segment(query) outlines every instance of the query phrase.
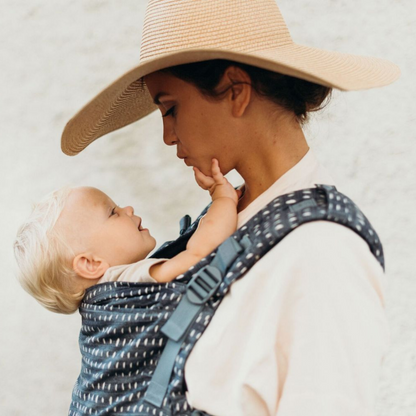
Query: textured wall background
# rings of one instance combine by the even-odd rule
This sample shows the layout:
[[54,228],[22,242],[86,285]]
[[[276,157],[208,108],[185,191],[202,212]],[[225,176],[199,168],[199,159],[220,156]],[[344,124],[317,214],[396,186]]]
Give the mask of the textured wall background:
[[[175,150],[163,145],[160,115],[155,113],[144,120],[99,140],[74,159],[60,152],[60,134],[67,120],[85,103],[104,87],[138,62],[141,29],[146,0],[101,0],[45,1],[1,0],[0,27],[0,119],[1,226],[0,257],[2,268],[2,301],[0,305],[0,414],[10,416],[66,415],[72,388],[80,367],[77,339],[80,322],[79,316],[58,316],[44,310],[20,289],[13,276],[15,267],[11,248],[17,228],[30,211],[30,204],[52,190],[66,184],[87,184],[104,189],[118,204],[133,204],[160,243],[176,235],[180,217],[186,213],[196,216],[209,199],[194,183],[192,172],[175,157]],[[416,216],[412,214],[416,204],[415,85],[416,3],[412,0],[278,0],[295,42],[332,50],[385,57],[397,63],[402,68],[402,78],[393,85],[377,90],[336,94],[331,105],[313,120],[306,130],[311,147],[337,180],[340,189],[351,196],[369,216],[384,241],[387,261],[387,312],[391,326],[391,348],[382,370],[377,409],[377,416],[408,416],[416,414],[416,283],[414,256],[416,249]],[[238,183],[238,176],[231,174],[230,179]]]

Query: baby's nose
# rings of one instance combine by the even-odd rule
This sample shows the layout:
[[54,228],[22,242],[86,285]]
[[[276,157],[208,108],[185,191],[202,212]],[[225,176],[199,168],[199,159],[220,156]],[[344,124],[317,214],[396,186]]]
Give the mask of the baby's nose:
[[132,216],[134,213],[134,208],[131,206],[126,206],[124,209],[129,216]]

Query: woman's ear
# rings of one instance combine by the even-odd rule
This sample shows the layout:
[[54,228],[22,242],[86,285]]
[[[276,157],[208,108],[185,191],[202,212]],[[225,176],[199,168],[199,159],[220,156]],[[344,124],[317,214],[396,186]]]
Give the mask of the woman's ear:
[[76,273],[80,276],[87,279],[97,279],[103,276],[106,271],[110,266],[109,264],[102,259],[95,256],[90,253],[83,253],[76,256],[73,261],[73,268]]
[[223,78],[221,82],[224,86],[230,86],[230,94],[229,96],[232,107],[232,113],[234,117],[241,117],[245,112],[250,102],[251,96],[251,79],[247,72],[237,66],[229,66],[226,70],[224,74]]

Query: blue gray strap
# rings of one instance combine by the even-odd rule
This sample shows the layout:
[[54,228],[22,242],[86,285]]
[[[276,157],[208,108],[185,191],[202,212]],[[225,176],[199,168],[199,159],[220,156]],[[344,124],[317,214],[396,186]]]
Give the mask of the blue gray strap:
[[176,358],[186,335],[185,333],[180,340],[176,341],[169,339],[165,347],[154,372],[148,388],[145,395],[145,400],[150,403],[158,407],[161,406],[166,393],[167,388]]
[[176,309],[161,330],[168,338],[167,343],[161,355],[157,366],[151,380],[145,396],[146,401],[158,407],[162,405],[170,379],[175,360],[190,327],[207,301],[216,291],[221,283],[224,276],[229,268],[242,251],[249,246],[250,241],[246,238],[241,246],[233,237],[229,237],[225,242],[220,245],[212,262],[208,265],[202,268],[192,279],[188,284],[186,292],[179,303]]
[[186,293],[183,297],[170,318],[160,330],[171,339],[175,341],[179,340],[199,313],[206,301],[214,294],[221,282],[227,270],[238,256],[244,250],[241,246],[234,238],[230,237],[223,243],[218,248],[216,255],[211,264],[201,269],[192,279],[188,284]]

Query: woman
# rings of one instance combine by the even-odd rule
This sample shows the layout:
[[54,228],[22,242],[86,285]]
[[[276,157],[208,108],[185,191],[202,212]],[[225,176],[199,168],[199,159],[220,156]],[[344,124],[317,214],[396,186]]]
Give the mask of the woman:
[[[383,86],[398,78],[399,70],[388,61],[329,52],[297,45],[292,40],[274,0],[238,1],[210,0],[185,0],[181,1],[151,0],[148,5],[141,48],[141,64],[111,85],[76,115],[67,125],[62,140],[63,151],[68,154],[76,154],[97,138],[140,118],[159,107],[163,120],[165,144],[177,147],[177,157],[209,175],[212,156],[218,158],[223,174],[236,169],[244,179],[243,194],[239,202],[238,227],[242,227],[255,213],[277,196],[320,183],[334,185],[332,178],[318,162],[309,148],[302,130],[309,112],[321,108],[333,88],[349,90]],[[378,373],[386,348],[387,330],[383,307],[383,271],[363,240],[349,229],[337,224],[319,221],[297,228],[249,270],[243,278],[235,282],[187,360],[185,370],[189,401],[192,406],[213,415],[268,415],[289,416],[300,415],[339,416],[373,414]]]

